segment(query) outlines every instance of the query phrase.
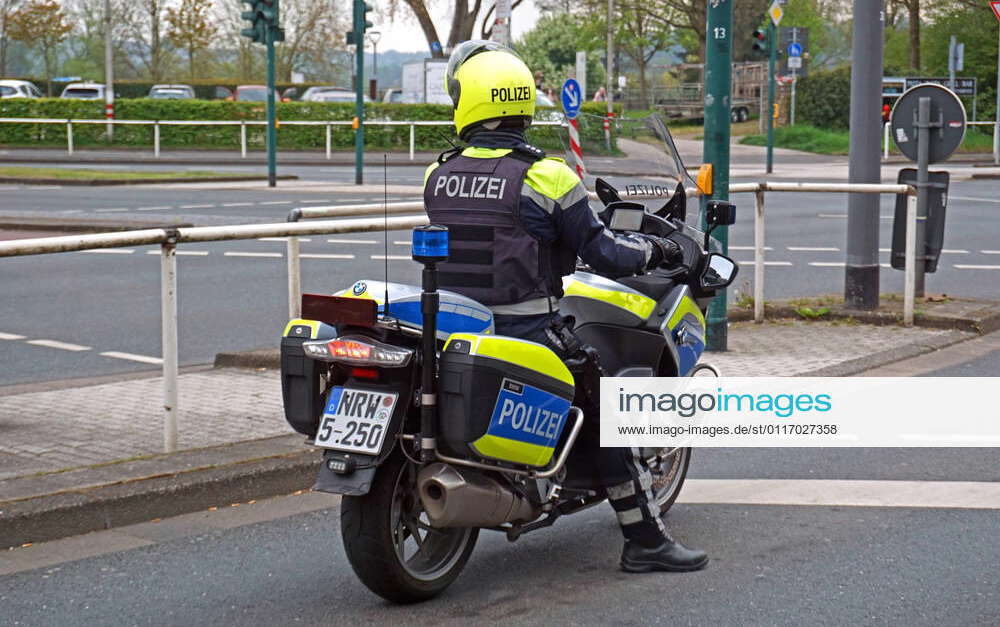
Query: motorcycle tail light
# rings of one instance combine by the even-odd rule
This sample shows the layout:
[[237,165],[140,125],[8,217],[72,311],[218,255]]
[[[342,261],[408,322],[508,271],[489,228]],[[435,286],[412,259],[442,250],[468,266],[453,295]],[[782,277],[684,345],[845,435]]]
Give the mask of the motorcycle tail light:
[[306,356],[316,360],[363,366],[399,367],[407,366],[414,352],[409,349],[389,345],[367,337],[359,336],[345,336],[331,340],[325,340],[304,342],[302,346]]

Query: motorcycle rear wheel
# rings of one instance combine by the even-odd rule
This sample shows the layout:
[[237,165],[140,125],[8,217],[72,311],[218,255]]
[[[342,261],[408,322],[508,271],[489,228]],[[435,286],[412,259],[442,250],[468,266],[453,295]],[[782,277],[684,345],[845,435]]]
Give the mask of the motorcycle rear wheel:
[[414,603],[435,597],[447,588],[459,575],[474,548],[480,530],[471,528],[438,529],[431,527],[420,503],[415,484],[418,468],[397,451],[378,468],[370,492],[362,496],[343,496],[341,508],[341,532],[347,558],[359,579],[373,592],[390,601],[398,603]]
[[665,514],[673,504],[678,496],[683,486],[690,462],[692,449],[688,447],[675,449],[672,454],[664,458],[657,464],[650,464],[650,470],[653,476],[652,489],[656,503],[660,506],[660,515]]

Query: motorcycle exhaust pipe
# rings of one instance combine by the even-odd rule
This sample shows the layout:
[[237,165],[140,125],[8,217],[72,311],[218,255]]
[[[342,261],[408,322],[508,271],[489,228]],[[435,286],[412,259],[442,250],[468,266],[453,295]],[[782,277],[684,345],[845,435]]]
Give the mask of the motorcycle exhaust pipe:
[[477,472],[466,470],[459,470],[453,466],[442,463],[433,463],[423,468],[418,476],[417,486],[422,505],[434,527],[491,527],[506,523],[531,521],[538,517],[542,510],[497,481]]

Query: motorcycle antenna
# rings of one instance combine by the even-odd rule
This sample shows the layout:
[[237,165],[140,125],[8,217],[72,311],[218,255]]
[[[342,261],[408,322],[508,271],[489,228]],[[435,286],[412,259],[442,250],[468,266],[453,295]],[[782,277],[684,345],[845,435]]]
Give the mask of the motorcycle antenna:
[[385,291],[383,311],[383,315],[387,317],[389,313],[388,267],[389,266],[388,247],[388,219],[387,196],[387,154],[383,153],[383,185],[384,233],[384,285]]

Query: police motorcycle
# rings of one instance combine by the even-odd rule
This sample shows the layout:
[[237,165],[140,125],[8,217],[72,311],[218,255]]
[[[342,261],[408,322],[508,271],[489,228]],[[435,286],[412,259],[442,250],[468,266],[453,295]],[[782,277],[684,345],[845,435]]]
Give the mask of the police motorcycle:
[[[588,415],[572,404],[575,380],[571,368],[544,345],[494,334],[491,310],[475,301],[436,287],[437,267],[448,258],[448,229],[433,225],[413,230],[412,258],[423,265],[422,286],[364,279],[333,295],[303,294],[302,318],[288,321],[281,342],[281,377],[285,416],[289,424],[323,452],[315,489],[341,495],[341,533],[346,555],[357,576],[373,592],[396,603],[418,602],[438,595],[456,579],[472,552],[480,530],[503,532],[510,541],[606,500],[602,488],[574,483],[567,462]],[[705,313],[712,298],[734,280],[738,268],[730,258],[710,251],[710,229],[734,222],[734,208],[727,203],[707,203],[707,233],[697,229],[688,213],[690,179],[661,120],[646,121],[666,164],[659,179],[627,183],[646,193],[667,185],[667,202],[656,211],[622,197],[613,184],[599,179],[596,190],[605,207],[599,214],[609,228],[668,238],[679,244],[683,258],[643,275],[612,280],[584,268],[565,279],[560,312],[576,318],[574,333],[597,350],[604,373],[615,376],[691,376],[698,372],[705,334]],[[663,513],[670,509],[682,486],[692,451],[681,449],[643,449],[654,477],[654,493]]]

